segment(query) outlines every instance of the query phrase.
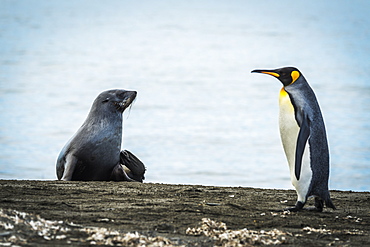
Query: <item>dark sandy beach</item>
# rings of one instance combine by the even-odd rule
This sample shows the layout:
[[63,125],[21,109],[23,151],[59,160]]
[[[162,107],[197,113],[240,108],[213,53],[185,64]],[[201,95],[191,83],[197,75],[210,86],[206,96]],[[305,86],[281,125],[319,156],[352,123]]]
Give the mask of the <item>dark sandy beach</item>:
[[[294,190],[278,190],[236,187],[216,187],[212,186],[111,182],[80,182],[5,180],[0,180],[0,246],[20,245],[25,246],[59,246],[116,245],[147,246],[241,246],[260,245],[272,243],[288,246],[370,246],[370,192],[332,191],[331,197],[338,210],[326,209],[321,213],[306,210],[296,213],[275,211],[295,204],[296,195]],[[202,228],[196,229],[204,219]],[[310,198],[308,207],[314,202]]]

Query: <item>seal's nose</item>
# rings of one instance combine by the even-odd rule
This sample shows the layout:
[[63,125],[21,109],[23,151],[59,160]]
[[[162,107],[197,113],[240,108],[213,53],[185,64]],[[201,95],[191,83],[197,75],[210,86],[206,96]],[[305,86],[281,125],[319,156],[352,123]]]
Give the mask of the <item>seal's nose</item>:
[[135,91],[129,91],[129,98],[133,100],[136,98],[137,94],[137,92]]

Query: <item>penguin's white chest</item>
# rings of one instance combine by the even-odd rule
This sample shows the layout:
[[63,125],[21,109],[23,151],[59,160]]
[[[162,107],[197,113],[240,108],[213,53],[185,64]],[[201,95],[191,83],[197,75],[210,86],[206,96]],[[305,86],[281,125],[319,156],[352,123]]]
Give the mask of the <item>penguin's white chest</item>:
[[297,180],[295,174],[295,157],[297,141],[298,136],[300,128],[295,118],[294,108],[292,104],[289,96],[287,92],[282,88],[280,92],[279,103],[279,122],[280,134],[283,146],[287,160],[289,165],[291,181],[297,192],[299,201],[304,201],[307,194],[312,177],[312,171],[310,165],[309,149],[309,145],[307,141],[302,160],[301,173],[300,180]]

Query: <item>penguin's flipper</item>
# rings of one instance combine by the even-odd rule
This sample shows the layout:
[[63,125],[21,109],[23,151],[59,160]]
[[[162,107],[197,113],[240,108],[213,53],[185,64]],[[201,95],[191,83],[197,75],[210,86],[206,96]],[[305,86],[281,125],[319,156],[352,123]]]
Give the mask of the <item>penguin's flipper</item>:
[[308,138],[310,134],[309,120],[307,116],[304,116],[301,122],[300,126],[300,130],[298,135],[296,148],[295,161],[295,175],[298,181],[300,177],[302,162],[303,155]]

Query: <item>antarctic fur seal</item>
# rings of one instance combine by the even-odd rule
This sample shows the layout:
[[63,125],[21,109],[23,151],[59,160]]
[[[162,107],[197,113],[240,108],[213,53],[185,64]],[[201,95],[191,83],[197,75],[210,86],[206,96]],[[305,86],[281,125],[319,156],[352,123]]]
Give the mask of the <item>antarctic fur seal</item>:
[[[120,152],[122,137],[122,116],[124,111],[133,101],[136,98],[137,92],[117,89],[105,91],[99,94],[93,103],[89,113],[83,124],[62,149],[57,159],[56,166],[56,172],[59,180],[74,181],[85,181],[94,180],[107,181],[111,180],[116,181],[137,181],[141,182],[144,177],[145,167],[134,155],[125,151]],[[129,157],[124,160],[124,156]]]

